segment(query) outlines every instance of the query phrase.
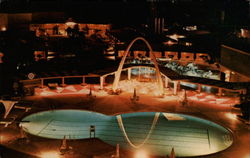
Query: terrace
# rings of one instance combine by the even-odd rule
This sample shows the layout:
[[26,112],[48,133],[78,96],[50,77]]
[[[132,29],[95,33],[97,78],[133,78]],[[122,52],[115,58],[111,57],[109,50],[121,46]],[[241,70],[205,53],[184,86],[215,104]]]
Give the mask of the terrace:
[[[123,68],[123,61],[118,70],[80,76],[63,76],[40,78],[22,81],[27,87],[34,87],[34,94],[25,97],[22,99],[30,102],[23,103],[22,107],[29,107],[29,110],[15,108],[14,101],[7,105],[3,102],[5,107],[11,110],[5,110],[6,118],[15,118],[6,126],[0,126],[1,133],[0,138],[1,145],[9,149],[4,149],[3,156],[7,157],[11,155],[10,149],[23,153],[32,157],[49,158],[47,157],[59,158],[68,157],[72,158],[85,157],[109,157],[113,156],[126,157],[134,157],[141,147],[145,147],[147,157],[163,157],[171,154],[174,148],[175,156],[194,156],[203,155],[204,158],[211,158],[215,157],[226,158],[232,155],[241,158],[247,158],[249,155],[249,125],[237,117],[242,112],[234,110],[233,106],[239,102],[239,95],[245,92],[244,88],[238,85],[229,85],[225,82],[193,78],[182,76],[166,68],[163,69],[156,66],[156,61],[154,55],[152,55],[155,67],[149,66],[130,66]],[[108,130],[101,129],[107,127],[102,124],[98,124],[98,119],[111,119],[111,123],[116,124],[116,126],[108,126]],[[186,150],[186,148],[202,147],[202,150],[196,151]],[[127,127],[133,127],[146,129],[143,133],[138,132],[132,128]],[[155,147],[154,145],[159,138],[164,140],[166,137],[166,142],[161,142]],[[78,84],[72,84],[72,78],[78,78]],[[57,115],[57,111],[62,111],[65,110],[64,115]],[[112,129],[120,134],[115,133],[111,135],[107,136]],[[194,120],[188,124],[182,121],[189,119]],[[140,112],[151,112],[142,117]],[[77,114],[83,110],[87,110],[86,114]],[[208,90],[208,87],[215,88],[215,92]],[[166,135],[160,137],[162,129]],[[96,133],[93,138],[91,134],[94,130]],[[232,95],[228,95],[230,92],[236,93]],[[161,125],[156,125],[159,120]],[[146,128],[149,132],[147,137]],[[124,59],[129,51],[125,53]],[[191,82],[192,86],[186,84]],[[46,113],[51,115],[45,117]],[[102,113],[97,115],[95,112]],[[185,135],[185,141],[179,141],[184,139]],[[201,142],[201,146],[197,145]],[[95,129],[91,128],[94,125]],[[217,127],[223,131],[218,130]],[[101,134],[98,132],[105,132]]]

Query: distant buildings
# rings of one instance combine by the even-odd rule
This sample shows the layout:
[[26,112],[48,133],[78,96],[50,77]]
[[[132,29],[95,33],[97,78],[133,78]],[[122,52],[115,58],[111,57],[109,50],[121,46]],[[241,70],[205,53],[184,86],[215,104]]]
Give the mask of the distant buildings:
[[250,64],[250,50],[246,51],[240,50],[236,48],[231,47],[226,45],[222,45],[221,52],[221,57],[220,61],[221,67],[221,71],[225,73],[225,80],[229,82],[250,82],[250,74],[249,70]]
[[[63,52],[61,57],[76,57],[76,52],[81,55],[85,50],[89,50],[88,44],[92,42],[91,40],[83,44],[78,41],[78,48],[75,44],[69,47],[70,43],[76,44],[76,41],[67,40],[68,36],[79,36],[74,32],[78,32],[87,37],[98,36],[100,43],[110,43],[105,53],[111,56],[121,57],[130,39],[122,40],[108,31],[125,27],[130,28],[134,31],[136,36],[144,36],[152,41],[156,57],[160,60],[179,60],[187,62],[199,62],[209,64],[212,58],[220,53],[220,50],[216,48],[226,36],[225,35],[238,28],[242,28],[239,36],[247,39],[249,36],[249,15],[249,3],[247,0],[231,1],[225,0],[221,1],[213,0],[142,0],[138,1],[128,0],[61,0],[0,0],[0,42],[0,59],[0,63],[6,60],[15,61],[14,69],[19,69],[23,64],[20,60],[30,61],[30,59],[37,61],[43,59],[47,60],[58,56],[58,52]],[[221,57],[221,70],[226,74],[221,78],[227,81],[249,81],[249,75],[245,68],[249,55],[248,50],[243,50],[243,57],[240,49],[222,42]],[[135,57],[139,54],[144,51],[143,47],[139,44],[137,48],[132,50]],[[176,36],[179,35],[187,35],[187,38],[177,39],[169,37],[171,35]],[[16,47],[5,41],[12,41],[21,47]],[[217,40],[207,39],[203,41],[201,39],[207,36]],[[238,72],[240,77],[231,77]],[[18,32],[22,32],[18,38],[15,37]],[[130,33],[124,35],[130,38]],[[8,39],[11,35],[14,39]],[[64,44],[69,42],[69,46]],[[238,57],[234,57],[235,52]],[[238,59],[241,63],[237,64]],[[219,33],[220,37],[216,38]],[[92,50],[95,52],[100,50]]]

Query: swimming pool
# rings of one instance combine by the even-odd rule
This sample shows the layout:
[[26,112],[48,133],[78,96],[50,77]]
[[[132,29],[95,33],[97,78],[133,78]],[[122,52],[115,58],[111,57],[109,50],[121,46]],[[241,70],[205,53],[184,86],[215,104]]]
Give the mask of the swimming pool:
[[141,149],[146,150],[149,154],[154,155],[165,156],[170,153],[173,147],[175,150],[176,156],[200,156],[215,153],[223,150],[229,147],[234,142],[230,131],[223,127],[210,121],[196,117],[182,114],[155,112],[148,112],[130,113],[113,116],[109,116],[94,112],[79,110],[56,110],[52,111],[45,111],[29,115],[22,120],[27,122],[20,124],[26,132],[35,135],[46,138],[59,139],[63,139],[64,136],[69,139],[84,139],[90,137],[90,126],[95,126],[95,136],[107,143],[113,145],[120,144],[121,148],[132,150],[136,150]]

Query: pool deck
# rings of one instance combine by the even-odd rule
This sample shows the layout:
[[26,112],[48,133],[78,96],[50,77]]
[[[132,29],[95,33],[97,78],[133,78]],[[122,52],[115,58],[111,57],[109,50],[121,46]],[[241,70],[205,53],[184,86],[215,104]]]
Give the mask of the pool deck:
[[[83,109],[102,113],[110,115],[132,112],[140,112],[144,111],[151,112],[170,112],[188,114],[209,120],[219,124],[231,130],[233,134],[234,140],[233,145],[224,151],[211,155],[201,157],[204,158],[229,158],[233,157],[238,158],[250,158],[250,126],[238,119],[235,115],[238,112],[233,110],[231,106],[221,106],[217,104],[212,104],[208,102],[193,101],[189,101],[188,105],[184,106],[180,105],[179,97],[170,95],[163,98],[139,94],[139,100],[133,103],[130,98],[131,98],[133,94],[124,92],[119,95],[110,95],[90,97],[83,94],[67,94],[48,96],[36,96],[26,97],[25,100],[30,100],[34,102],[30,111],[26,112],[20,109],[14,109],[11,111],[10,116],[17,116],[17,120],[22,118],[26,115],[40,111],[48,110],[52,108],[59,109]],[[54,152],[59,153],[59,149],[61,142],[60,140],[45,139],[34,136],[28,135],[28,142],[24,141],[20,139],[20,132],[16,122],[7,127],[0,125],[0,144],[9,148],[33,155],[40,156],[46,152]],[[86,158],[91,156],[96,158],[101,157],[109,157],[115,152],[115,147],[109,145],[98,139],[88,139],[84,140],[78,140],[68,141],[68,144],[74,148],[64,155],[59,155],[60,158]],[[132,157],[130,152],[125,151],[121,151],[121,157]],[[5,158],[6,152],[5,154],[2,149],[2,157]]]

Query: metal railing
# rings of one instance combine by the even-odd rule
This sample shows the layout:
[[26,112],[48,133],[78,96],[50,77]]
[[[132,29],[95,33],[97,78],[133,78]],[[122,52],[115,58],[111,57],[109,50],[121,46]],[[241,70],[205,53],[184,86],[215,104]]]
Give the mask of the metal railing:
[[[48,80],[58,79],[62,82],[60,82],[63,87],[66,84],[65,79],[74,78],[82,78],[82,84],[85,84],[85,79],[87,78],[96,77],[100,77],[100,75],[94,74],[87,74],[89,75],[85,75],[71,76],[62,76],[48,77],[44,77],[36,79],[24,80],[19,81],[25,86],[35,86],[44,87],[45,85],[45,81]],[[55,82],[54,80],[53,82]]]

